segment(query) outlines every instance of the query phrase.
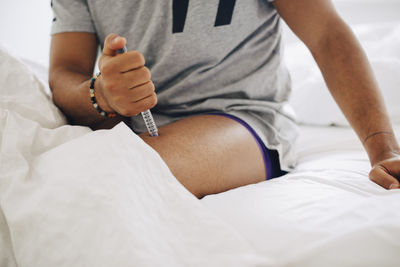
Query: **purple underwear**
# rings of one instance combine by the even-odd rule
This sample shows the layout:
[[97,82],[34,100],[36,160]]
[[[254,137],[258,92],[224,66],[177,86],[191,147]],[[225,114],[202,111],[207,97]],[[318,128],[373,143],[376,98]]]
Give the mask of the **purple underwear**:
[[263,156],[265,166],[266,174],[266,180],[267,180],[281,176],[287,173],[287,172],[281,170],[280,165],[278,152],[275,150],[271,150],[266,147],[261,139],[251,126],[241,119],[237,117],[230,114],[222,113],[209,113],[209,115],[218,115],[230,118],[236,121],[245,127],[252,135],[256,141],[258,145]]

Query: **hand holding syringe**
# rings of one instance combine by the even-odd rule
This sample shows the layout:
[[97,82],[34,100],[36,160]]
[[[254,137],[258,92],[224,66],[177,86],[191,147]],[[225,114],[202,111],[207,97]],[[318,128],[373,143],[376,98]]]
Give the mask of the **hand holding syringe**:
[[[154,85],[150,79],[150,71],[143,65],[145,64],[143,55],[136,51],[127,51],[125,46],[126,42],[125,38],[120,37],[115,34],[109,34],[106,39],[104,45],[103,53],[99,61],[99,68],[102,74],[98,80],[98,88],[96,88],[98,95],[98,102],[102,109],[108,112],[116,112],[120,115],[130,117],[141,113],[151,136],[158,136],[157,128],[155,124],[149,109],[155,106],[157,102],[157,97],[154,90]],[[122,53],[124,55],[117,55]]]
[[[150,110],[148,108],[148,110],[141,112],[141,114],[145,123],[146,127],[148,131],[151,136],[158,136],[158,130]],[[117,54],[121,54],[127,52],[127,49],[125,45],[122,49],[117,50]]]

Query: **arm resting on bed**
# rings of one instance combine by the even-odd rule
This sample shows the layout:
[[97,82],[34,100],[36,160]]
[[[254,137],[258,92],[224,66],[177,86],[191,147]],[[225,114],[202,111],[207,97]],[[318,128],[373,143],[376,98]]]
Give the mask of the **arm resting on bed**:
[[[276,0],[275,5],[279,13],[289,26],[309,48],[323,75],[326,83],[332,95],[362,142],[368,154],[372,166],[389,159],[398,158],[397,166],[392,168],[393,173],[400,173],[400,162],[399,158],[400,149],[395,137],[380,91],[365,53],[350,28],[338,15],[330,0],[300,0],[296,1],[284,0]],[[387,177],[378,183],[388,189],[392,183],[399,184],[394,177]],[[390,170],[386,170],[386,174],[390,174]]]

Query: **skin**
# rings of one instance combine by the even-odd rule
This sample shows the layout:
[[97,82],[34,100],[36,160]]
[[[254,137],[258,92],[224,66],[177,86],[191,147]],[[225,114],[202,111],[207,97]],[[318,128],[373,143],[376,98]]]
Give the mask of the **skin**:
[[[372,166],[369,179],[388,189],[400,188],[400,184],[396,177],[400,177],[400,149],[395,137],[379,90],[366,56],[351,30],[338,15],[329,0],[276,0],[274,4],[279,13],[293,31],[309,48],[323,74],[329,90],[364,145]],[[116,55],[115,51],[125,46],[126,40],[112,33],[106,39],[99,65],[102,75],[96,80],[95,87],[96,97],[101,108],[109,112],[114,111],[121,115],[114,118],[105,118],[99,115],[91,104],[88,89],[95,62],[98,43],[95,35],[88,33],[62,33],[52,36],[50,60],[50,87],[52,88],[54,101],[67,116],[72,124],[86,125],[94,129],[109,128],[128,117],[133,116],[156,105],[157,99],[149,70],[144,65],[146,59],[137,51]],[[159,128],[160,137],[151,138],[146,134],[139,135],[160,154],[178,180],[191,192],[200,198],[206,195],[225,191],[240,186],[265,180],[265,169],[260,151],[252,136],[243,126],[225,117],[214,115],[203,115],[190,117]]]
[[256,142],[247,129],[238,123],[229,118],[216,115],[203,115],[183,119],[174,123],[159,128],[159,132],[160,136],[156,138],[150,136],[146,133],[141,134],[140,137],[157,151],[167,164],[172,172],[183,185],[196,196],[200,198],[205,195],[217,193],[241,186],[266,180],[265,171],[262,155]]

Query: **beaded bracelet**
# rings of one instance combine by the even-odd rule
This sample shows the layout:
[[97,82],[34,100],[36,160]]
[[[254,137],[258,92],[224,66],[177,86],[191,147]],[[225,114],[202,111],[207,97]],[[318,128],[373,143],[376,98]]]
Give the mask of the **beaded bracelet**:
[[90,96],[93,107],[97,110],[99,114],[105,117],[115,117],[117,114],[113,112],[107,112],[102,109],[101,108],[98,104],[95,95],[94,84],[96,80],[101,74],[100,72],[96,74],[91,78],[90,87]]

